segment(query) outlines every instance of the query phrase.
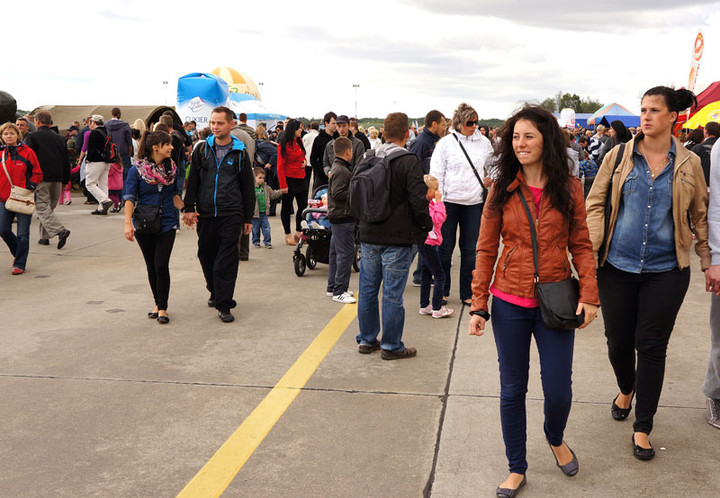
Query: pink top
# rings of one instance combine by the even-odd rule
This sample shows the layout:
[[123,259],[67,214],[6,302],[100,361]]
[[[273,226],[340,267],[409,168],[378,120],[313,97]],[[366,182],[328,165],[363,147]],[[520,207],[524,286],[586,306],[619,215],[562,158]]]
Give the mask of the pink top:
[[[512,304],[526,308],[534,308],[539,306],[538,300],[534,298],[528,298],[516,296],[502,292],[491,285],[490,292],[492,295],[497,297]],[[543,189],[541,188],[533,187],[528,185],[529,188],[533,196],[537,211],[539,212]]]
[[430,215],[433,221],[433,229],[428,234],[425,244],[433,246],[437,246],[441,245],[443,238],[442,240],[441,228],[446,218],[446,210],[443,202],[432,199],[429,203],[429,209]]

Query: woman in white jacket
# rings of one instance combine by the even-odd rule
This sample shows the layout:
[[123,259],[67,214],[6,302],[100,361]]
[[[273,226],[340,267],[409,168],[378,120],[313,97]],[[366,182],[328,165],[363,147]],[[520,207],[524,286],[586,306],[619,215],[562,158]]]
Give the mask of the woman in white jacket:
[[446,207],[447,217],[442,227],[443,242],[439,249],[440,260],[446,275],[444,296],[449,297],[451,286],[451,261],[456,242],[458,226],[460,230],[459,239],[461,258],[459,277],[459,292],[461,301],[469,305],[472,298],[471,283],[475,260],[475,248],[478,237],[484,200],[483,195],[484,182],[489,181],[485,172],[486,162],[493,156],[493,148],[489,139],[478,131],[478,114],[469,104],[461,103],[453,115],[451,132],[438,141],[431,159],[430,174],[438,179],[440,191]]

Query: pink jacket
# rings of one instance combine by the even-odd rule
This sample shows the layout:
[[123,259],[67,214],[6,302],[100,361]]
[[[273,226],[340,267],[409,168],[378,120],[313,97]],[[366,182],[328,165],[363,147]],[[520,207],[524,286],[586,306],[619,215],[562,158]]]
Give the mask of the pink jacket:
[[123,190],[123,170],[122,165],[115,163],[111,163],[110,168],[108,174],[108,190]]
[[434,246],[438,246],[442,244],[442,240],[441,228],[446,218],[446,210],[443,201],[437,201],[433,199],[429,203],[429,209],[430,215],[433,221],[433,230],[429,232],[425,244]]

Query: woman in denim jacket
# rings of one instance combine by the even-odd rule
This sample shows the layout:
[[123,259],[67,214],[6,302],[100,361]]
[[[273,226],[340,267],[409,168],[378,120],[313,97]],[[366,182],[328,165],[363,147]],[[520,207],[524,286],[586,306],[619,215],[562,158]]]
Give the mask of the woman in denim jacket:
[[[157,319],[158,323],[165,324],[169,322],[167,312],[170,281],[169,262],[179,222],[178,210],[182,210],[184,205],[180,195],[180,184],[176,166],[170,157],[173,149],[171,136],[162,130],[151,133],[146,132],[139,145],[138,160],[129,170],[125,186],[125,238],[132,242],[136,237],[145,260],[149,281],[156,306],[148,314],[148,318]],[[132,216],[136,205],[161,205],[161,230],[154,234],[136,234]]]
[[[697,239],[695,250],[700,257],[703,271],[710,265],[707,217],[707,189],[699,158],[686,150],[672,134],[679,113],[693,104],[695,98],[692,92],[660,86],[646,91],[641,102],[641,131],[625,145],[623,154],[618,163],[619,147],[615,147],[605,157],[587,200],[588,225],[594,248],[598,252],[598,283],[610,359],[620,391],[611,404],[611,416],[621,422],[629,416],[633,396],[636,402],[632,441],[633,454],[637,459],[650,460],[656,455],[649,439],[662,388],[668,342],[690,281],[689,255],[694,233]],[[609,220],[605,220],[605,203],[611,204]]]

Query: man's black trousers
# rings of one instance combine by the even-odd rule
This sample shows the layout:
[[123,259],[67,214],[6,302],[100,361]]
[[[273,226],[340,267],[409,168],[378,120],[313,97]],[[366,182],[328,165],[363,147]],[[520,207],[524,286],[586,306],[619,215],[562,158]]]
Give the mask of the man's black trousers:
[[236,303],[233,298],[238,269],[238,241],[243,229],[243,217],[239,215],[218,217],[199,217],[197,226],[198,232],[198,255],[206,281],[206,286],[211,295],[211,299],[215,300],[217,309],[226,312],[235,307]]

